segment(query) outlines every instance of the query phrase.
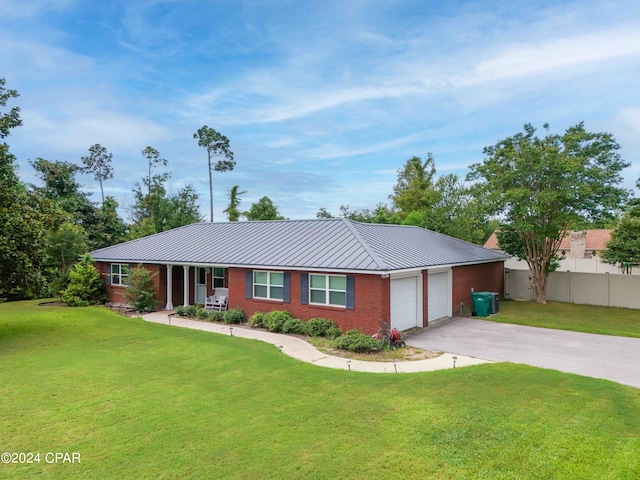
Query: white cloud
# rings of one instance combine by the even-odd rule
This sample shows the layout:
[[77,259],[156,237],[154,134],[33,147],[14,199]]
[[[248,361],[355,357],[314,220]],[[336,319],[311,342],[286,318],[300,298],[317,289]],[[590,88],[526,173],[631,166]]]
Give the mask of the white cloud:
[[455,86],[464,86],[493,81],[525,76],[531,77],[546,74],[552,71],[558,71],[564,73],[570,68],[589,64],[593,65],[613,59],[640,55],[640,33],[637,29],[620,29],[608,30],[594,33],[544,41],[535,46],[524,44],[511,46],[502,52],[490,58],[478,62],[475,66],[473,74],[468,77],[454,82]]
[[50,11],[56,11],[65,9],[76,3],[77,0],[0,0],[0,17],[9,18],[21,19],[39,16],[43,16]]
[[390,150],[402,146],[409,145],[417,141],[425,138],[425,133],[413,133],[408,135],[383,142],[373,143],[366,146],[358,147],[327,145],[319,148],[306,150],[303,155],[310,159],[322,159],[341,158],[374,153]]
[[40,41],[23,39],[7,34],[1,34],[0,43],[3,47],[0,51],[0,61],[5,72],[9,71],[13,76],[29,78],[34,81],[40,75],[46,75],[49,80],[64,78],[67,83],[73,81],[77,82],[79,77],[85,77],[92,72],[95,66],[94,60],[89,57]]

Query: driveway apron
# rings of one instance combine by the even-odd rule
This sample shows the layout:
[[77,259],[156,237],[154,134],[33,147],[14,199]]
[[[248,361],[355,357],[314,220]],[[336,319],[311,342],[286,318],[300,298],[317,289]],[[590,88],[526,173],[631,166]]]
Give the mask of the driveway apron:
[[428,350],[440,350],[455,354],[466,355],[491,360],[518,363],[610,380],[620,383],[640,388],[640,339],[583,333],[498,323],[483,320],[467,318],[455,318],[447,322],[420,332],[406,338],[406,344]]

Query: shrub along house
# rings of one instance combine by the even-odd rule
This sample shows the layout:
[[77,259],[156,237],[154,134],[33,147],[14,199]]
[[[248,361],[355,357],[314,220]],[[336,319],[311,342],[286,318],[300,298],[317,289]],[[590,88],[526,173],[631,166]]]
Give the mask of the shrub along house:
[[128,270],[139,263],[155,274],[156,300],[169,311],[177,305],[202,304],[215,287],[229,287],[229,308],[240,307],[248,316],[257,311],[267,312],[276,309],[289,310],[295,317],[305,320],[315,317],[331,318],[344,330],[357,328],[366,333],[375,333],[381,320],[400,330],[426,326],[432,320],[471,312],[471,290],[503,292],[503,264],[507,256],[467,242],[417,227],[361,223],[342,218],[334,219],[263,221],[216,223],[197,223],[91,252],[106,283],[110,302],[124,303],[123,291],[126,287]]

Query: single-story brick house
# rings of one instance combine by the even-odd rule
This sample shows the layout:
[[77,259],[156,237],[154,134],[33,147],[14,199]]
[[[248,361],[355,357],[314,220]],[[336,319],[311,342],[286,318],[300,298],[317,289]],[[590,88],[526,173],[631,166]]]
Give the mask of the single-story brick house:
[[91,252],[97,267],[105,279],[110,302],[123,303],[129,266],[141,264],[155,274],[156,298],[168,311],[175,306],[200,303],[218,287],[229,287],[229,308],[240,307],[248,316],[257,311],[288,310],[296,317],[305,320],[315,317],[331,318],[343,329],[359,328],[366,333],[375,333],[381,320],[400,330],[425,326],[435,319],[471,312],[471,290],[503,292],[503,263],[509,256],[464,241],[417,227],[361,223],[339,217],[332,219],[197,223]]

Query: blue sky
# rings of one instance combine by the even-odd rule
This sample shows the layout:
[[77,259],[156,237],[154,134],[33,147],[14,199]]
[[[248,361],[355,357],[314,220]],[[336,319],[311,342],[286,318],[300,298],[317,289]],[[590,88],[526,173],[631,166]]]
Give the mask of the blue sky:
[[[18,93],[24,126],[14,131],[7,141],[18,160],[22,180],[37,182],[27,161],[40,158],[78,162],[92,144],[101,143],[114,155],[115,178],[105,183],[105,194],[116,196],[125,215],[134,183],[144,177],[146,166],[140,151],[149,144],[169,160],[172,191],[192,182],[201,196],[202,214],[208,216],[206,154],[191,137],[205,123],[229,137],[238,164],[233,172],[214,174],[215,221],[224,219],[228,191],[234,184],[246,191],[241,208],[247,209],[264,194],[273,199],[286,218],[313,218],[321,206],[337,215],[339,204],[366,209],[387,201],[400,167],[412,156],[434,155],[438,174],[456,173],[464,178],[470,164],[483,161],[482,148],[520,131],[524,123],[549,124],[555,133],[584,120],[587,130],[612,132],[622,147],[621,155],[633,165],[624,172],[625,186],[632,188],[640,173],[640,2],[635,1],[346,1],[180,1],[0,0],[0,73]],[[91,177],[83,175],[79,179],[98,201],[99,189]]]

